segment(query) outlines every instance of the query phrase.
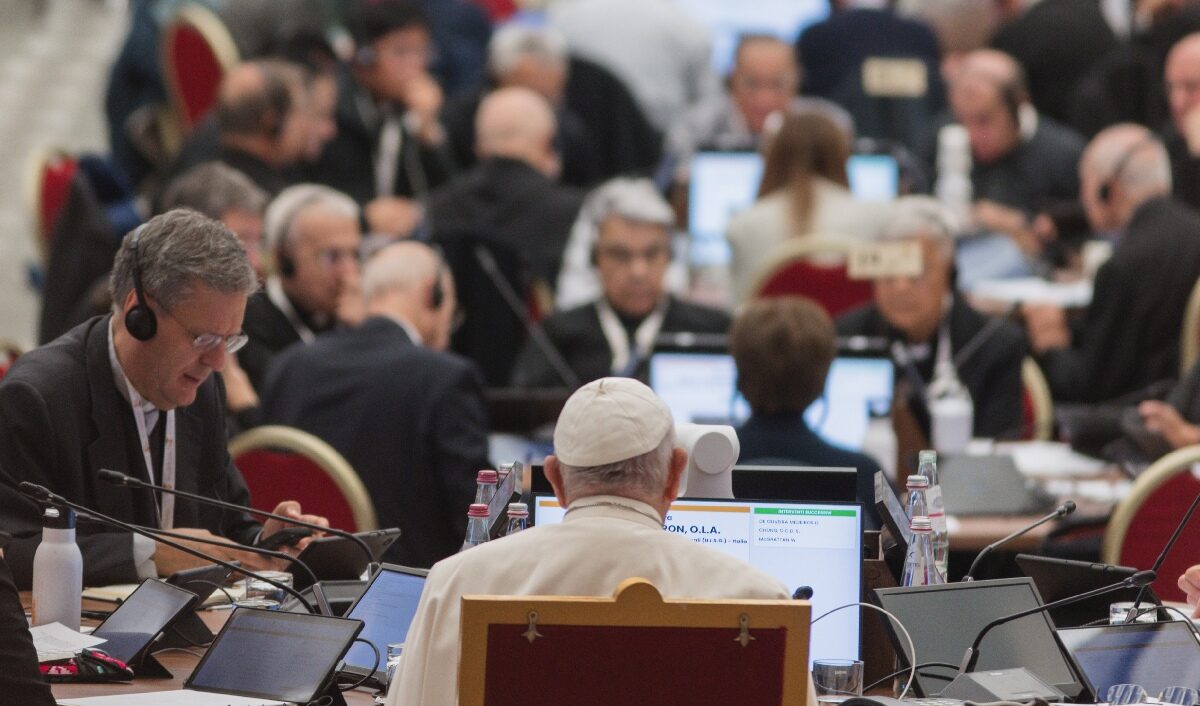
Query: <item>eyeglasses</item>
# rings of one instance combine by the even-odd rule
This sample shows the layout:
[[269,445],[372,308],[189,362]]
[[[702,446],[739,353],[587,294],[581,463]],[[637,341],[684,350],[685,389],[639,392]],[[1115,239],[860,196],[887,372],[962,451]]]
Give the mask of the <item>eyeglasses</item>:
[[[1117,684],[1109,687],[1106,693],[1106,701],[1114,706],[1121,706],[1146,702],[1148,698],[1148,694],[1142,686],[1135,684]],[[1158,702],[1180,706],[1195,706],[1200,700],[1200,692],[1193,688],[1173,686],[1162,689],[1157,698]]]
[[620,266],[629,266],[636,260],[641,260],[653,264],[669,259],[670,255],[670,248],[666,246],[656,247],[638,251],[617,246],[597,247],[597,257],[610,260]]
[[315,251],[315,257],[319,264],[324,268],[332,268],[344,260],[356,262],[360,262],[360,255],[357,248],[328,248]]
[[186,333],[193,336],[192,347],[197,353],[205,353],[213,350],[223,345],[227,353],[234,354],[248,343],[248,335],[242,332],[226,335],[211,333],[197,334],[193,332],[169,310],[161,306],[157,306],[183,328]]

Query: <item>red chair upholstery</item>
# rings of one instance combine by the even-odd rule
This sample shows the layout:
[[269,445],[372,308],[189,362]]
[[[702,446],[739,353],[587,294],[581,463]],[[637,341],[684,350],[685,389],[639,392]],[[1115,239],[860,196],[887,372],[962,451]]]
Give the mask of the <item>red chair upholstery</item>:
[[[1200,445],[1176,450],[1155,462],[1138,477],[1129,494],[1114,510],[1103,540],[1102,557],[1107,563],[1129,566],[1144,570],[1150,569],[1193,499],[1200,495],[1200,480],[1192,473],[1192,465],[1200,461]],[[1183,601],[1187,597],[1177,586],[1177,579],[1186,569],[1200,560],[1200,518],[1193,517],[1159,570],[1157,580],[1152,584],[1156,593],[1164,600]]]
[[22,353],[22,349],[14,343],[7,341],[0,340],[0,380],[2,380],[15,361]]
[[851,280],[847,275],[845,259],[850,246],[842,242],[816,239],[805,237],[786,242],[775,249],[768,264],[759,275],[751,291],[752,298],[787,296],[804,296],[819,302],[832,318],[869,302],[874,298],[872,284],[868,281]]
[[26,182],[29,186],[30,211],[33,216],[36,227],[35,236],[37,248],[43,263],[47,261],[55,225],[65,206],[70,192],[70,187],[79,166],[76,159],[65,152],[54,150],[40,152],[31,162]]
[[264,426],[252,429],[237,436],[230,443],[230,454],[243,476],[250,491],[253,507],[269,511],[285,500],[298,500],[305,512],[325,516],[332,527],[352,531],[366,531],[378,528],[374,507],[361,481],[345,459],[329,445],[315,436],[294,428],[279,426]]
[[238,62],[238,53],[231,35],[218,17],[202,6],[187,5],[172,18],[162,30],[161,62],[174,119],[185,137],[203,116],[216,104],[220,82],[226,73]]

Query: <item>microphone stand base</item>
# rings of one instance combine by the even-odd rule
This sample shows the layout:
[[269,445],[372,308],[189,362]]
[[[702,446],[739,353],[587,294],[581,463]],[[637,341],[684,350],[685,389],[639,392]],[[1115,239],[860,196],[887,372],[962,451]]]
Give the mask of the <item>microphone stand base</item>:
[[1000,701],[1029,701],[1036,698],[1042,698],[1050,702],[1060,702],[1066,700],[1066,695],[1055,687],[1046,683],[1040,678],[1025,668],[1012,668],[1008,669],[988,670],[959,674],[937,697],[980,703]]

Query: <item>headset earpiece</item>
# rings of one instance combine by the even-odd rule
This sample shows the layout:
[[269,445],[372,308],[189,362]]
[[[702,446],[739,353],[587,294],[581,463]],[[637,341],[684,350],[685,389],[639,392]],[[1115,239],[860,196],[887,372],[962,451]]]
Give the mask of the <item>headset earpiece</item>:
[[589,258],[590,264],[593,268],[598,267],[598,248],[594,244],[590,251]]
[[443,306],[445,299],[445,292],[442,283],[442,272],[440,268],[430,291],[430,307],[435,311],[439,311]]
[[294,276],[296,272],[296,265],[290,253],[282,249],[277,254],[276,258],[278,267],[279,274],[285,278],[290,278]]
[[1112,171],[1098,189],[1097,196],[1102,203],[1107,204],[1112,200],[1114,187],[1122,175],[1138,152],[1147,147],[1158,143],[1157,139],[1152,136],[1148,136],[1135,143],[1123,153],[1117,161]]
[[136,304],[125,314],[124,325],[127,331],[136,339],[140,341],[149,341],[156,335],[157,327],[157,319],[153,310],[148,306],[142,284],[139,251],[139,244],[142,227],[138,227],[131,236],[130,246],[132,261],[132,275]]

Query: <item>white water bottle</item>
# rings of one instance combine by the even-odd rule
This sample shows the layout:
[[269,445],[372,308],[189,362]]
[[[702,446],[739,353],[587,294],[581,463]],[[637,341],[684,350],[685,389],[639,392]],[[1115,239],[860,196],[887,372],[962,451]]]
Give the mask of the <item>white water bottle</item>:
[[898,443],[890,414],[890,400],[886,398],[878,398],[867,401],[869,420],[862,447],[863,452],[878,462],[886,477],[894,482],[897,476]]
[[928,388],[929,408],[931,419],[931,440],[935,449],[943,453],[964,453],[973,434],[973,403],[968,391],[959,379],[952,363],[947,361],[938,363],[935,370],[934,379]]
[[32,621],[35,626],[57,622],[77,632],[80,628],[82,580],[82,557],[75,538],[76,515],[70,508],[49,507],[44,511],[42,538],[34,555],[32,589]]

